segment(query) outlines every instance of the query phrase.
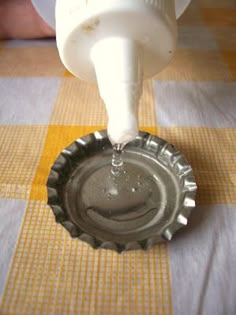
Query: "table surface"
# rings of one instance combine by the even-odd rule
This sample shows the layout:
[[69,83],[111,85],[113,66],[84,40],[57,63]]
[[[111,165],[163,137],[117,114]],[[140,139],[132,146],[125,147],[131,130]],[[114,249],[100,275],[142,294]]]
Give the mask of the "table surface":
[[62,149],[81,136],[106,126],[106,113],[96,88],[73,77],[61,64],[54,40],[25,41],[21,40],[0,42],[0,276],[1,314],[13,315],[44,314],[100,314],[104,315],[123,314],[176,314],[180,315],[207,314],[236,315],[236,84],[236,0],[193,0],[191,5],[179,21],[179,40],[177,52],[171,64],[152,80],[145,82],[140,108],[140,128],[154,133],[172,143],[184,154],[193,168],[198,186],[197,205],[186,228],[177,234],[173,241],[159,245],[146,252],[139,251],[129,252],[119,255],[112,251],[100,250],[95,251],[81,241],[71,238],[64,228],[55,223],[53,213],[46,205],[47,198],[45,185],[51,165]]

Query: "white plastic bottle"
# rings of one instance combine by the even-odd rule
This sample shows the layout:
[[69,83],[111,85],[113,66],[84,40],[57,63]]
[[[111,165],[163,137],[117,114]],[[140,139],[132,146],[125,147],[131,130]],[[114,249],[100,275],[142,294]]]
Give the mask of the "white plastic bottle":
[[126,143],[135,138],[138,132],[138,106],[142,91],[143,80],[157,74],[170,62],[176,47],[177,32],[176,21],[176,16],[181,13],[191,0],[180,0],[176,2],[180,4],[175,8],[175,0],[57,0],[56,7],[56,29],[58,50],[62,61],[69,71],[77,77],[90,82],[97,82],[101,96],[104,101],[108,115],[108,134],[112,143]]

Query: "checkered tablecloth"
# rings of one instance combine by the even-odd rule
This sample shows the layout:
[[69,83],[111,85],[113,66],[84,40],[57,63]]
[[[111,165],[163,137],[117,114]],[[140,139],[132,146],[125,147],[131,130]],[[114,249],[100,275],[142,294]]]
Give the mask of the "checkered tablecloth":
[[151,81],[145,82],[140,109],[140,128],[154,133],[172,143],[182,151],[192,166],[199,188],[196,207],[187,228],[180,232],[171,243],[159,245],[146,252],[139,251],[129,252],[120,255],[106,250],[94,250],[77,239],[72,239],[60,225],[56,224],[51,209],[46,206],[46,181],[51,165],[62,149],[80,136],[105,127],[107,120],[105,110],[99,96],[97,88],[80,81],[68,73],[60,62],[54,40],[26,41],[13,40],[0,43],[0,289],[1,300],[0,314],[8,315],[49,314],[62,315],[66,314],[97,315],[134,314],[151,315],[166,314],[187,315],[236,315],[236,0],[193,0],[191,5],[179,21],[179,40],[178,49],[171,64]]

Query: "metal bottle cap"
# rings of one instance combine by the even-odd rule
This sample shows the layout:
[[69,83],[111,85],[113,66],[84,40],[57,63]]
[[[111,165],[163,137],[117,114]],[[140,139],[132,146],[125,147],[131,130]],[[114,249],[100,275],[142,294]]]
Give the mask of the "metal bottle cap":
[[[145,132],[140,132],[136,139],[125,147],[124,164],[128,174],[132,171],[133,166],[139,170],[141,174],[146,174],[143,191],[147,200],[143,200],[138,188],[134,188],[135,194],[133,195],[127,192],[129,181],[128,175],[125,179],[127,183],[121,197],[116,196],[116,185],[114,189],[114,195],[109,194],[110,198],[103,209],[104,200],[101,191],[105,194],[108,187],[113,183],[108,172],[111,168],[112,147],[105,131],[98,131],[78,139],[60,153],[52,167],[47,181],[48,197],[48,204],[52,209],[57,221],[65,227],[72,236],[88,243],[94,248],[112,249],[118,252],[135,249],[146,249],[164,240],[170,241],[174,233],[187,224],[189,215],[195,206],[195,197],[197,188],[191,167],[182,154],[164,140]],[[109,209],[109,205],[115,208],[114,212]],[[139,174],[133,173],[137,178],[137,186]],[[152,194],[152,198],[146,197]],[[100,169],[104,172],[99,174]]]

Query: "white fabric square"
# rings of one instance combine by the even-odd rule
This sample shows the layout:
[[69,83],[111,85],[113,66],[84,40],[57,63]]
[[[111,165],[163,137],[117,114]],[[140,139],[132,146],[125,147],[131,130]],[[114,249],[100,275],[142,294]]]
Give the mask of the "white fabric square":
[[0,298],[2,294],[6,283],[6,282],[11,260],[13,256],[23,216],[26,206],[27,202],[24,200],[8,200],[0,199]]
[[206,49],[210,49],[217,50],[218,48],[217,43],[213,35],[210,31],[209,28],[197,26],[181,26],[181,24],[178,28],[178,47],[182,48],[199,49],[203,50]]
[[44,77],[40,78],[0,78],[0,89],[1,93],[0,102],[0,124],[12,125],[35,124],[48,124],[60,84],[62,78],[47,78]]
[[154,81],[154,88],[156,99],[156,103],[157,121],[158,125],[168,127],[175,126],[198,127],[227,128],[236,127],[236,83],[213,82],[184,82],[170,81],[166,82],[158,81]]
[[171,268],[172,288],[173,315],[184,315],[211,314],[218,315],[227,314],[231,315],[235,314],[236,306],[235,292],[236,288],[236,205],[229,206],[223,205],[209,206],[199,207],[195,209],[189,225],[183,231],[176,235],[176,238],[169,244],[169,251]]

